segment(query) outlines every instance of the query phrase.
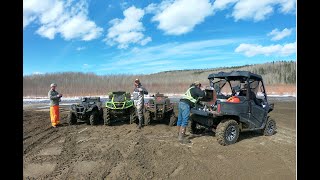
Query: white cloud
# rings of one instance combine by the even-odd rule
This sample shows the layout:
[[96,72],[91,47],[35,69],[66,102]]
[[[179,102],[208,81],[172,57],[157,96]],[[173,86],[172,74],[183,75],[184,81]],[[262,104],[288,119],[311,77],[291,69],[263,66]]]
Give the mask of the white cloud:
[[95,67],[97,65],[93,64],[89,64],[85,63],[86,64],[82,64],[81,69],[85,71],[89,70]]
[[79,47],[75,49],[78,51],[80,51],[86,49],[85,47]]
[[187,33],[193,30],[196,25],[202,23],[206,17],[213,14],[213,9],[212,5],[209,0],[177,0],[173,1],[171,0],[167,0],[157,5],[151,4],[145,8],[148,13],[155,13],[155,15],[152,19],[153,22],[159,22],[157,28],[163,30],[165,34],[174,35],[179,35]]
[[126,2],[122,2],[121,1],[120,6],[122,9],[127,9],[129,6],[130,5]]
[[226,51],[227,47],[231,46],[235,46],[241,42],[246,41],[250,41],[253,39],[247,38],[213,39],[180,43],[168,43],[155,46],[141,47],[135,47],[127,51],[123,51],[120,53],[106,57],[106,63],[101,65],[97,66],[97,71],[102,72],[115,69],[124,69],[125,72],[136,73],[153,73],[159,71],[196,68],[206,68],[210,65],[214,64],[216,66],[225,66],[226,62],[229,64],[239,60],[237,58],[239,55],[233,52]]
[[286,37],[291,35],[292,31],[292,29],[288,29],[286,28],[281,31],[277,30],[279,29],[274,29],[269,33],[266,35],[270,36],[274,36],[270,39],[274,41],[280,40]]
[[243,53],[247,56],[250,57],[262,54],[263,55],[268,56],[272,55],[281,56],[288,56],[293,54],[296,53],[296,42],[292,43],[290,43],[283,45],[276,44],[278,45],[263,46],[255,44],[240,44],[235,50],[235,52],[242,53]]
[[231,39],[214,39],[199,41],[195,41],[184,43],[168,43],[156,46],[137,48],[138,47],[133,48],[129,51],[120,55],[114,57],[115,61],[112,61],[112,65],[117,65],[122,66],[126,64],[128,65],[131,64],[141,63],[145,64],[152,61],[153,62],[164,61],[172,59],[196,60],[197,59],[210,57],[208,58],[213,59],[218,56],[226,56],[222,55],[218,52],[220,47],[224,47],[228,45],[235,44],[245,40],[243,39],[237,39],[235,38]]
[[295,11],[296,9],[296,0],[279,0],[279,2],[281,7],[280,11],[281,9],[281,12],[286,14],[287,13],[291,13]]
[[118,48],[120,49],[124,49],[128,48],[129,44],[132,44],[137,43],[141,45],[145,45],[146,44],[152,40],[151,37],[145,37],[143,33],[141,32],[145,30],[141,21],[144,15],[144,10],[131,6],[131,7],[127,9],[123,12],[124,16],[124,19],[117,19],[119,18],[114,19],[109,22],[109,23],[113,26],[108,29],[108,33],[106,38],[103,40],[106,42],[110,45],[113,45],[118,44]]
[[50,39],[54,39],[56,34],[60,33],[61,36],[66,40],[75,39],[77,38],[82,40],[87,41],[98,38],[102,34],[103,29],[99,27],[92,21],[88,19],[88,5],[85,0],[76,1],[70,0],[66,2],[59,0],[23,0],[23,28],[26,28],[30,24],[34,22],[40,25],[39,29],[35,32],[41,36]]
[[241,20],[248,20],[252,19],[255,21],[260,21],[265,19],[273,13],[275,8],[280,5],[280,12],[285,13],[283,14],[289,13],[295,11],[296,5],[296,0],[239,0],[234,7],[232,14],[232,15],[236,21]]
[[34,72],[31,74],[36,75],[40,75],[45,73],[42,72]]
[[233,4],[238,1],[240,0],[216,0],[215,2],[214,0],[213,7],[214,11],[218,10],[222,10],[226,9],[229,5]]

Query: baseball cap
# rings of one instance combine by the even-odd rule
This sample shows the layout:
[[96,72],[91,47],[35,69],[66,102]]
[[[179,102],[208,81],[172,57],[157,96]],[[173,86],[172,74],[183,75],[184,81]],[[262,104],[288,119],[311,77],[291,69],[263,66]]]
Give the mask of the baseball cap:
[[198,81],[195,81],[194,84],[196,86],[202,84]]

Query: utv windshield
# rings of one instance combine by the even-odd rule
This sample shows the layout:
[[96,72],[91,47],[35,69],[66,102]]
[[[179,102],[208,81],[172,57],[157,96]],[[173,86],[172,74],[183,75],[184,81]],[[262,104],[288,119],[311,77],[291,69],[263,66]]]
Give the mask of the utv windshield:
[[240,90],[244,88],[245,81],[241,80],[232,80],[228,81],[224,79],[214,79],[212,82],[213,87],[217,93],[217,94],[230,95],[238,93]]

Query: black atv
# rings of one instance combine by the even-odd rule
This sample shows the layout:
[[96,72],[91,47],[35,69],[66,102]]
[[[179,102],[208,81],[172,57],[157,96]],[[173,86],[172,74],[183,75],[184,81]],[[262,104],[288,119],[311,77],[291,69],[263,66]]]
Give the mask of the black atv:
[[177,120],[174,113],[174,107],[172,103],[170,103],[170,98],[169,100],[168,96],[164,96],[164,94],[160,94],[159,92],[154,95],[153,94],[153,99],[150,99],[145,105],[144,119],[144,123],[145,125],[149,125],[151,122],[151,120],[158,121],[162,121],[166,120],[169,121],[167,125],[172,126],[176,124]]
[[134,104],[132,99],[131,101],[131,96],[129,92],[121,91],[117,91],[115,92],[110,92],[109,94],[109,98],[106,102],[104,110],[104,124],[110,126],[113,122],[130,120],[129,121],[130,124],[136,122],[136,114]]
[[69,125],[72,125],[77,123],[78,122],[85,122],[88,124],[94,125],[98,124],[102,119],[103,121],[103,110],[101,106],[102,102],[100,101],[100,97],[83,97],[80,99],[80,103],[74,104],[71,105],[70,110],[68,121]]
[[208,77],[210,84],[210,88],[206,89],[206,97],[199,101],[194,108],[191,108],[190,129],[191,134],[199,132],[199,128],[203,127],[214,130],[218,143],[222,145],[227,145],[235,143],[239,136],[239,132],[260,130],[265,136],[273,135],[276,130],[276,122],[267,114],[274,109],[274,104],[268,102],[267,96],[263,80],[261,76],[247,71],[234,71],[230,72],[220,72],[216,74],[210,74]]

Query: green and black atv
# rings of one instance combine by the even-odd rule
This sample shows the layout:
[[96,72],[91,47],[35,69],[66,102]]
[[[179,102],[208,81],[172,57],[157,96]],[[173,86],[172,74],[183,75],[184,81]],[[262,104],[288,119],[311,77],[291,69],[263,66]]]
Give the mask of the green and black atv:
[[136,121],[136,113],[134,103],[132,99],[131,101],[131,95],[129,92],[121,91],[117,91],[115,92],[110,92],[109,94],[109,98],[106,102],[106,107],[105,105],[103,116],[104,114],[104,124],[109,126],[113,123],[119,121],[128,121],[129,119],[130,124],[135,123]]

